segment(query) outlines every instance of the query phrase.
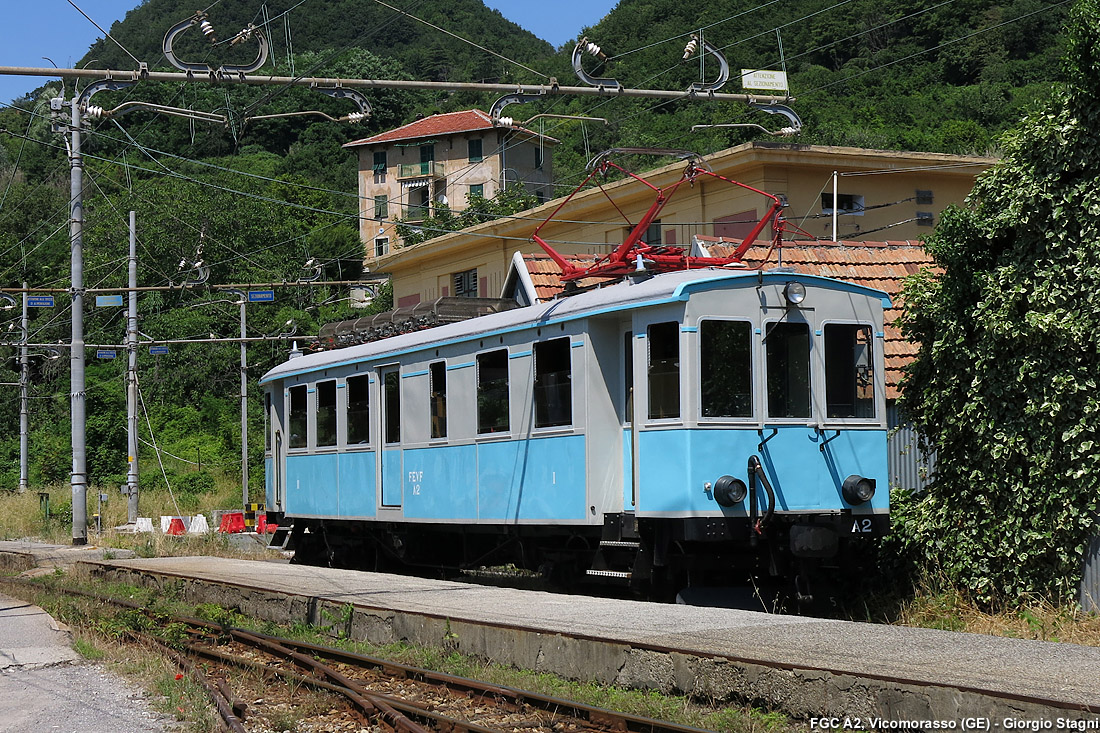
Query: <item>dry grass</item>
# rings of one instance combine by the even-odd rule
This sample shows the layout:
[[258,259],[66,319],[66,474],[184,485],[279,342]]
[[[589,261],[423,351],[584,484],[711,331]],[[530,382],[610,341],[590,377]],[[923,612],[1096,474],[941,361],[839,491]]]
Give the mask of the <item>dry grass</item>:
[[[231,542],[228,536],[214,532],[206,535],[165,536],[159,532],[136,534],[119,532],[114,529],[127,521],[127,501],[117,490],[98,486],[87,488],[88,542],[101,546],[131,550],[143,557],[210,555],[225,557],[255,557],[257,553],[267,552],[259,541],[254,547]],[[0,540],[32,539],[55,544],[69,544],[72,538],[71,521],[71,488],[67,485],[57,485],[21,493],[0,491]],[[222,479],[216,483],[214,491],[200,494],[169,493],[166,489],[143,490],[139,498],[139,516],[152,518],[154,529],[159,530],[161,516],[204,514],[210,523],[213,510],[240,509],[240,483]],[[50,517],[45,517],[40,492],[49,494]],[[101,511],[101,531],[96,530],[94,515]],[[101,492],[107,495],[107,501],[100,504],[97,498]]]

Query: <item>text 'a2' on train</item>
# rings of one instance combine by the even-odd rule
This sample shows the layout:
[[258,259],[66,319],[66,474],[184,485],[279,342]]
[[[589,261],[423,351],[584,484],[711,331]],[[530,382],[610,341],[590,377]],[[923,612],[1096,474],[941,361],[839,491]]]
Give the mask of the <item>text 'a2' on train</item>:
[[[561,269],[561,297],[539,302],[518,254],[501,299],[450,298],[322,328],[320,343],[335,347],[292,358],[264,375],[266,417],[266,498],[270,521],[278,521],[298,562],[364,569],[390,569],[434,573],[514,565],[569,589],[584,584],[626,587],[641,597],[668,599],[687,588],[734,586],[751,577],[783,579],[796,598],[808,599],[820,579],[849,562],[861,545],[889,530],[883,339],[885,293],[837,279],[799,274],[771,263],[749,268],[741,259],[759,234],[770,227],[777,250],[787,229],[780,198],[716,175],[690,157],[681,180],[663,190],[620,245],[601,257],[565,258],[535,232],[532,237]],[[766,195],[771,207],[737,249],[722,258],[703,248],[647,245],[642,235],[675,190],[705,176]],[[636,178],[604,154],[592,165],[592,178],[615,170]]]

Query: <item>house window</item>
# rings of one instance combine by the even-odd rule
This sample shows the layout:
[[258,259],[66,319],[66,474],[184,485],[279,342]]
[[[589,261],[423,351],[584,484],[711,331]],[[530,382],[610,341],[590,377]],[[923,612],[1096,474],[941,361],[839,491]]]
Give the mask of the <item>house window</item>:
[[[662,243],[662,229],[660,219],[651,222],[640,239],[641,243],[653,246],[660,246]],[[626,229],[625,239],[633,229],[633,227]]]
[[677,418],[680,414],[679,332],[679,324],[675,322],[651,324],[646,331],[649,350],[648,375],[649,379],[649,404],[648,413],[650,419]]
[[571,425],[571,371],[570,338],[564,337],[534,344],[534,380],[535,428]]
[[440,361],[430,364],[429,368],[430,390],[430,409],[431,437],[435,439],[447,437],[447,388],[445,362]]
[[307,447],[307,422],[308,418],[307,405],[307,389],[305,385],[299,385],[289,388],[290,405],[289,414],[289,445],[291,449]]
[[383,220],[388,218],[388,195],[378,195],[374,197],[374,218],[378,220]]
[[386,172],[388,165],[386,150],[373,152],[373,163],[372,167],[373,177],[373,182],[377,184],[386,183]]
[[700,353],[701,413],[703,417],[752,417],[751,325],[747,322],[711,320],[701,322],[699,331]]
[[477,276],[477,268],[457,273],[453,277],[455,297],[468,297],[473,298],[478,297]]
[[[863,195],[847,194],[837,194],[837,207],[839,215],[855,215],[862,216],[865,208]],[[823,215],[833,215],[833,193],[821,193],[821,203]]]
[[468,197],[472,199],[474,197],[484,197],[484,184],[473,184],[469,186],[469,192]]
[[369,387],[369,377],[365,375],[347,377],[346,384],[346,396],[347,402],[346,409],[347,445],[359,445],[368,444],[370,437]]
[[506,349],[501,349],[477,355],[477,429],[479,434],[509,432],[508,354]]
[[389,237],[379,237],[374,240],[375,257],[380,257],[389,253]]
[[335,379],[317,383],[316,392],[316,422],[315,426],[316,446],[335,446],[337,437],[336,432],[337,423],[336,406],[336,384]]
[[810,416],[810,337],[808,324],[783,322],[769,324],[765,338],[767,366],[767,388],[768,416],[775,418],[806,418]]
[[540,204],[545,203],[547,196],[545,190],[540,188],[535,191],[536,201]]
[[825,372],[827,412],[829,418],[871,418],[875,417],[874,402],[874,388],[872,362],[872,337],[870,325],[827,324],[824,328]]
[[477,138],[468,140],[468,162],[479,162],[483,160],[483,142],[481,138]]

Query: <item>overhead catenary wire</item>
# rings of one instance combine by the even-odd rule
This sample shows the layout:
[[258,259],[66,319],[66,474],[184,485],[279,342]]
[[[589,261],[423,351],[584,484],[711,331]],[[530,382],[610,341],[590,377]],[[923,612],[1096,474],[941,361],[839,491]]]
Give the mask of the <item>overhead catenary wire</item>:
[[67,0],[67,2],[109,39],[113,42],[135,62],[140,66],[142,62],[132,53],[108,32],[97,23],[72,0]]

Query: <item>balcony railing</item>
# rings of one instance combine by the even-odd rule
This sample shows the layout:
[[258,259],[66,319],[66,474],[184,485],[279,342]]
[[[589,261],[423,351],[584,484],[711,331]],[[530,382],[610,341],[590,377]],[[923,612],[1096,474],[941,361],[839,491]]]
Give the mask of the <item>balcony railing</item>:
[[443,162],[429,161],[420,163],[404,164],[399,165],[398,170],[398,179],[419,178],[424,177],[441,178],[445,176]]

